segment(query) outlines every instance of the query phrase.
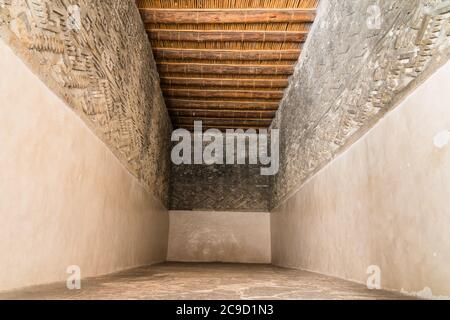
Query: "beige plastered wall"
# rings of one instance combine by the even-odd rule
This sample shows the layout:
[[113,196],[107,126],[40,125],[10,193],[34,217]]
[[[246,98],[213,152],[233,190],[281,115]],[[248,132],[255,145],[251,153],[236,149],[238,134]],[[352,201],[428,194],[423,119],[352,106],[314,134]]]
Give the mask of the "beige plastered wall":
[[274,265],[304,269],[364,283],[368,280],[367,268],[373,264],[381,268],[381,287],[434,298],[450,297],[450,63],[448,63],[416,90],[397,108],[383,119],[359,141],[303,185],[291,198],[273,211],[271,215],[272,257]]
[[270,246],[270,214],[259,212],[223,212],[201,211],[170,211],[170,225],[168,255],[168,261],[181,262],[215,262],[238,263],[270,263],[271,259]]
[[76,265],[80,267],[82,277],[94,276],[162,261],[166,259],[168,232],[168,212],[162,204],[148,193],[107,148],[63,102],[52,93],[13,53],[0,38],[0,246],[0,291],[32,285],[67,280],[67,266]]

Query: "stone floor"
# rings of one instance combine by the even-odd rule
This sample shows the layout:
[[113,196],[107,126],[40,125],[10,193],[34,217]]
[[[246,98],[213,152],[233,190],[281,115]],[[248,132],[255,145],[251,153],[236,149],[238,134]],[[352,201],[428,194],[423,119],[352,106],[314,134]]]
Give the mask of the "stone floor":
[[203,264],[195,264],[167,263],[159,265],[139,268],[111,275],[83,280],[81,290],[68,290],[64,283],[40,286],[7,293],[0,293],[0,299],[81,299],[85,300],[94,299],[164,299],[173,300],[184,299],[188,300],[207,299],[227,300],[232,299],[360,299],[406,299],[407,297],[384,291],[368,290],[365,286],[313,273],[296,270],[284,269],[266,265]]

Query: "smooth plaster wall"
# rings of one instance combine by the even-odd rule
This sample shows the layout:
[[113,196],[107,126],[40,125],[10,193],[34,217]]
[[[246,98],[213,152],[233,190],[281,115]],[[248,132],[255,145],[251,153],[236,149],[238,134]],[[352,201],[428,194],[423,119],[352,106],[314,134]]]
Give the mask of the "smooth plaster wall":
[[83,277],[105,274],[132,267],[166,260],[168,229],[168,213],[162,203],[147,192],[110,151],[63,102],[52,93],[12,52],[0,38],[0,124],[0,290],[58,281],[65,281],[68,276],[65,271],[69,265],[80,265]]
[[272,254],[273,263],[279,266],[299,268],[366,283],[368,276],[366,272],[369,265],[378,265],[382,270],[381,287],[412,293],[420,292],[426,296],[450,296],[450,92],[448,86],[450,82],[450,63],[447,63],[368,133],[348,150],[305,183],[294,195],[274,210],[271,216]]
[[202,211],[170,211],[170,226],[168,252],[168,260],[179,262],[216,262],[239,263],[271,263],[270,224],[270,214],[261,212],[224,212]]

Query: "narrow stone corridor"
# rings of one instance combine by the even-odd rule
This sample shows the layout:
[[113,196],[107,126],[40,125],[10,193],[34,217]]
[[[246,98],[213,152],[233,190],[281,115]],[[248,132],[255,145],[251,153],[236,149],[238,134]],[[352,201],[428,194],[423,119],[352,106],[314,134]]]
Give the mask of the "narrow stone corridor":
[[232,300],[241,299],[245,300],[288,299],[303,300],[331,299],[335,300],[412,299],[409,297],[382,290],[369,290],[366,286],[314,273],[296,270],[280,268],[268,265],[216,264],[165,263],[158,265],[138,268],[110,275],[83,280],[81,290],[67,290],[66,283],[62,283],[39,286],[23,290],[0,294],[0,299],[40,299],[111,300],[119,299],[170,300]]
[[136,300],[317,300],[450,299],[450,0],[0,0],[0,299]]

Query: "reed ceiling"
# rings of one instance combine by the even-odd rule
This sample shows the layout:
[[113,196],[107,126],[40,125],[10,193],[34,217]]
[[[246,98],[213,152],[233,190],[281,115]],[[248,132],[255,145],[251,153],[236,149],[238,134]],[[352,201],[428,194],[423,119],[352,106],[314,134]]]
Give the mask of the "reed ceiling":
[[194,120],[202,120],[205,129],[210,128],[226,129],[231,128],[266,128],[271,124],[289,78],[300,55],[302,44],[306,39],[316,14],[316,10],[319,0],[136,0],[150,39],[161,80],[161,86],[174,127],[192,129]]

